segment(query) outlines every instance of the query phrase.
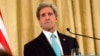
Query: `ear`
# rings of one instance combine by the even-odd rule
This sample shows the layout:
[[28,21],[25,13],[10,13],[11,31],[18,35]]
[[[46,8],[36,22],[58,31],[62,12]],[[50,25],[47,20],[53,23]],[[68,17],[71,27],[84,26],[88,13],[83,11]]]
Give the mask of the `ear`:
[[40,19],[38,19],[39,25],[40,23]]
[[57,16],[56,18],[56,23],[57,21]]
[[58,17],[56,15],[56,21]]

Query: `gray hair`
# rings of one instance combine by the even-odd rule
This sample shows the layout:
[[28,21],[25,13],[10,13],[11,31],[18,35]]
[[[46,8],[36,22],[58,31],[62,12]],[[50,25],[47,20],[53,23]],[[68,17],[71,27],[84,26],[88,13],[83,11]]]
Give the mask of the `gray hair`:
[[49,7],[52,9],[56,17],[57,16],[58,16],[57,10],[55,6],[54,5],[49,3],[43,2],[44,3],[40,3],[37,9],[36,14],[36,15],[39,20],[40,16],[40,11],[42,8]]

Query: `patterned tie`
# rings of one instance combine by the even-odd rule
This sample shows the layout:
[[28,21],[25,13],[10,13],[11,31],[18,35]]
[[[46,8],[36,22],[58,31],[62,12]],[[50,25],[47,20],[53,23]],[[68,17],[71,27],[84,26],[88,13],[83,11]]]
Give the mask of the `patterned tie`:
[[61,56],[60,48],[59,47],[56,41],[56,37],[53,33],[51,36],[52,47],[56,55],[57,56]]

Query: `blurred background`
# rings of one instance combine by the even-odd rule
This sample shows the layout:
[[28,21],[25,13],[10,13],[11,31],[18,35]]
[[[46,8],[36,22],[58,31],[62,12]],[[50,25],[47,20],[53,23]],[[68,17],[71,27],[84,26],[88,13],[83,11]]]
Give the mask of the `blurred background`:
[[7,31],[8,36],[10,41],[9,40],[11,50],[13,54],[13,56],[23,56],[23,52],[24,44],[25,44],[35,38],[40,34],[41,30],[41,28],[37,20],[36,15],[36,10],[39,3],[43,2],[47,2],[52,3],[57,6],[58,12],[58,20],[57,18],[58,22],[57,25],[58,31],[59,31],[67,35],[73,36],[73,37],[77,38],[79,44],[80,50],[83,55],[96,55],[100,54],[100,40],[96,40],[89,38],[85,38],[81,36],[74,35],[66,31],[66,28],[70,28],[70,31],[73,31],[71,32],[76,33],[84,35],[90,36],[94,38],[100,38],[100,0],[0,0],[0,9],[2,13],[2,16],[4,21],[5,27]]

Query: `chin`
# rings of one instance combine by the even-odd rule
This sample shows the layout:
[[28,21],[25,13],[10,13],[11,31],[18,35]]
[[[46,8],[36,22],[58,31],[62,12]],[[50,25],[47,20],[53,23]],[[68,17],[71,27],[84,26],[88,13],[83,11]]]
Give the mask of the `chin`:
[[50,27],[48,28],[47,29],[47,30],[51,30],[55,27]]

